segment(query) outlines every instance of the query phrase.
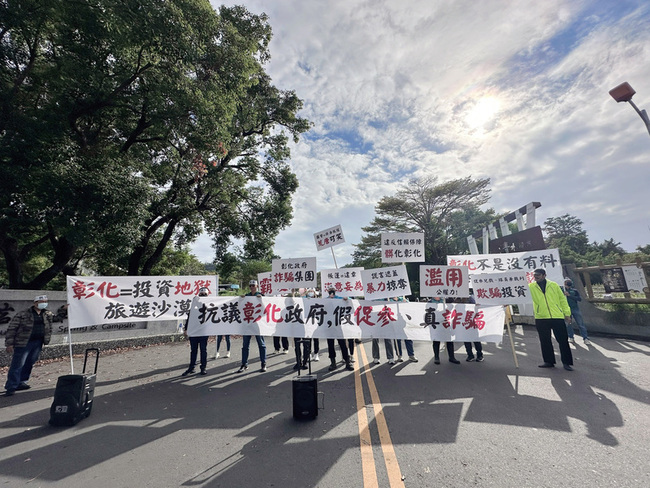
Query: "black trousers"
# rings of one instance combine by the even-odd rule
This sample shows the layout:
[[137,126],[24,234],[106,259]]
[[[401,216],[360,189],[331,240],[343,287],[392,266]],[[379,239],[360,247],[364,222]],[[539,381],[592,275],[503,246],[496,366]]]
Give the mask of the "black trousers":
[[[446,342],[447,351],[449,359],[455,359],[454,344],[454,342]],[[434,356],[435,358],[439,358],[440,345],[440,341],[433,341],[433,346]]]
[[464,342],[465,348],[468,356],[473,356],[472,345],[473,343],[476,350],[477,356],[482,356],[482,346],[481,342]]
[[573,365],[573,360],[571,351],[568,340],[568,334],[566,325],[564,319],[536,319],[535,322],[540,342],[543,360],[545,363],[556,364],[554,349],[551,337],[551,330],[559,346],[562,363],[566,365]]
[[288,350],[289,348],[289,342],[287,337],[281,337],[273,336],[273,342],[275,351],[276,350],[280,350],[282,344],[282,349],[284,350]]
[[[337,339],[341,352],[344,361],[347,363],[349,362],[349,354],[347,344],[347,339]],[[328,347],[328,358],[335,361],[336,355],[334,339],[327,339]]]
[[[311,352],[311,339],[294,338],[294,346],[296,361],[297,365],[306,365],[309,359],[309,356]],[[302,350],[300,349],[302,344]]]
[[190,357],[190,362],[189,369],[193,369],[196,362],[197,357],[197,353],[200,347],[200,366],[201,370],[205,370],[207,365],[207,350],[208,336],[200,336],[196,337],[189,337],[190,344],[191,348]]

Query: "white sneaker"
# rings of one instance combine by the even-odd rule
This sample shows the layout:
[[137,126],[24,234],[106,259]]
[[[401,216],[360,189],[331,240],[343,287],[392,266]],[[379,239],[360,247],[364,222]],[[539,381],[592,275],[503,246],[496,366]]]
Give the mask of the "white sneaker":
[[279,349],[275,349],[275,354],[279,354],[280,352],[280,350]]
[[216,359],[220,357],[220,353],[218,351],[214,357],[214,359]]
[[584,344],[587,345],[591,345],[591,342],[588,338],[584,340]]
[[355,359],[353,355],[351,354],[349,355],[350,363],[354,363],[355,361]]
[[569,343],[574,344],[575,344],[575,339],[572,337],[571,337],[568,339]]
[[282,354],[287,354],[289,353],[288,349],[284,349],[282,352]]
[[404,361],[401,355],[397,357],[397,362],[402,362]]
[[414,362],[418,362],[418,358],[414,356],[409,356],[409,361]]
[[380,364],[380,359],[376,358],[375,358],[373,362],[375,364]]
[[312,356],[312,360],[315,361],[319,361],[319,355],[318,353],[314,353]]
[[391,365],[393,365],[397,362],[393,359],[389,359],[391,360],[388,360],[388,364]]

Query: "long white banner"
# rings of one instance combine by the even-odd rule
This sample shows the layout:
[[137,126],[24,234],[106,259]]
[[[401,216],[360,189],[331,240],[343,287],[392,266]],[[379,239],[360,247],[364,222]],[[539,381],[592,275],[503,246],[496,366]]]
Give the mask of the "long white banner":
[[199,288],[205,287],[215,296],[218,289],[218,278],[214,276],[158,276],[152,277],[136,276],[103,277],[67,276],[68,323],[70,328],[78,328],[91,325],[160,320],[185,320],[188,315],[192,298],[198,294]]
[[249,297],[195,297],[192,303],[188,325],[188,335],[195,336],[236,334],[245,335],[321,338],[376,338],[451,341],[459,342],[476,341],[497,343],[502,341],[505,313],[502,306],[483,307],[471,304],[405,302],[385,301],[387,302],[331,299]]

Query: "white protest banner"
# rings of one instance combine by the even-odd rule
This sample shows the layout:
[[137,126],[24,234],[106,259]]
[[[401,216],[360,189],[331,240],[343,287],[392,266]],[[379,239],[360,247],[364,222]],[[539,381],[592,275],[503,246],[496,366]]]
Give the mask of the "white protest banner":
[[364,287],[364,295],[366,299],[371,300],[404,296],[410,295],[411,291],[407,271],[404,265],[390,267],[378,268],[361,271],[362,280]]
[[307,257],[305,258],[277,259],[272,260],[272,272],[271,281],[273,294],[278,294],[285,290],[296,288],[317,287],[317,263],[315,257]]
[[425,262],[424,239],[424,233],[381,233],[381,257],[383,263],[400,262]]
[[467,267],[461,266],[456,266],[420,265],[420,297],[440,297],[445,298],[449,297],[456,298],[470,296],[469,289],[469,279]]
[[186,318],[193,298],[201,287],[206,287],[211,295],[216,295],[218,288],[218,276],[161,276],[155,277],[133,276],[105,277],[67,276],[68,323],[70,328],[78,328],[91,325],[158,320],[177,320]]
[[337,225],[337,226],[329,228],[319,232],[314,233],[314,237],[317,249],[319,251],[345,242],[344,236],[342,230],[341,225]]
[[521,270],[525,271],[528,283],[533,282],[533,270],[539,268],[544,268],[547,274],[547,278],[561,285],[564,281],[559,253],[558,249],[548,249],[544,250],[497,254],[447,255],[447,265],[452,266],[467,266],[470,277],[475,274],[486,273],[495,273],[507,271]]
[[361,275],[363,268],[345,268],[321,270],[321,289],[324,296],[330,288],[335,288],[337,296],[346,297],[360,297],[364,296],[364,289]]
[[525,271],[511,271],[496,273],[473,274],[471,278],[474,297],[477,304],[486,305],[532,305],[533,303]]
[[192,303],[188,327],[188,335],[197,336],[230,334],[317,338],[374,338],[451,341],[462,342],[470,341],[501,342],[505,315],[503,307],[483,307],[472,304],[462,304],[357,301],[353,299],[273,298],[261,297],[196,297]]

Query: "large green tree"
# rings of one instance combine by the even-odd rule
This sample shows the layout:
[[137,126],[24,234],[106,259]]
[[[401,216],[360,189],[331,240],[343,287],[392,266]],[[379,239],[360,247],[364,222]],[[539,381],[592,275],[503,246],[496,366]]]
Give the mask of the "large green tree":
[[489,179],[473,179],[468,177],[439,183],[435,177],[428,177],[416,180],[412,180],[394,195],[382,198],[375,207],[376,216],[370,224],[362,229],[366,234],[353,252],[354,265],[369,267],[381,267],[380,242],[380,233],[385,232],[423,232],[425,236],[425,256],[427,264],[446,264],[446,255],[464,252],[467,247],[466,237],[497,218],[493,210],[482,211],[479,207],[489,200]]
[[[250,258],[268,258],[276,233],[291,221],[291,197],[298,183],[287,164],[289,141],[308,129],[309,123],[296,115],[303,104],[294,92],[277,89],[264,70],[272,31],[265,15],[253,15],[242,7],[222,7],[216,13],[207,0],[79,0],[4,1],[0,6],[0,206],[0,249],[4,256],[10,288],[42,288],[57,275],[77,272],[80,262],[100,273],[109,269],[131,274],[151,274],[171,243],[182,248],[204,230],[212,234],[217,252],[223,251],[233,236],[244,239],[244,250]],[[45,256],[49,265],[26,277],[27,264]]]

